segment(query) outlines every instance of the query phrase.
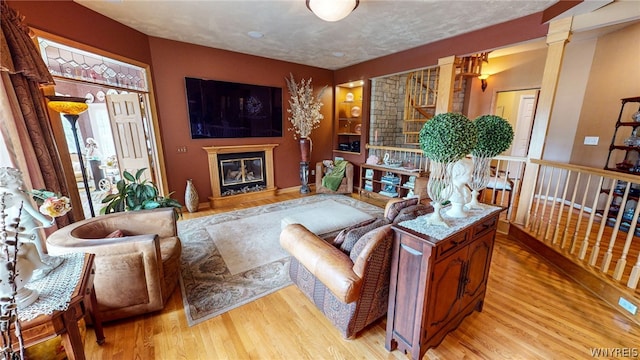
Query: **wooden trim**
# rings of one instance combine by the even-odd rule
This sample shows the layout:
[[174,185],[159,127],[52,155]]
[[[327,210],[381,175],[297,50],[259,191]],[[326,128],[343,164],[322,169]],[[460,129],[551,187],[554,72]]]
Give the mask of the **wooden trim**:
[[437,96],[435,113],[437,114],[449,112],[451,110],[453,102],[453,96],[455,84],[455,56],[448,56],[450,57],[440,58],[438,62],[439,68],[438,91]]
[[[155,101],[155,95],[150,65],[133,59],[129,58],[98,48],[47,32],[36,28],[30,27],[36,36],[43,37],[55,42],[81,50],[107,57],[142,68],[145,70],[147,84],[148,88],[146,92],[139,90],[125,88],[121,88],[128,91],[140,94],[144,94],[148,108],[143,109],[145,115],[149,117],[148,121],[152,128],[152,132],[148,134],[154,153],[152,157],[152,162],[154,181],[161,194],[168,194],[168,184],[160,126],[158,113]],[[120,88],[119,86],[111,84],[95,84],[107,87]],[[40,49],[35,36],[33,40],[37,48]],[[81,81],[83,80],[69,79],[75,81]]]
[[[257,144],[254,145],[211,146],[202,148],[207,152],[208,157],[210,181],[212,194],[209,198],[211,208],[218,206],[222,206],[243,201],[247,201],[246,199],[256,200],[275,195],[277,189],[274,184],[275,184],[274,178],[273,149],[280,144]],[[219,177],[218,154],[253,152],[258,152],[263,150],[265,154],[265,175],[266,189],[262,191],[257,191],[249,193],[226,196],[222,197]]]
[[630,290],[615,285],[598,273],[589,270],[575,263],[544,243],[536,239],[526,232],[521,226],[512,224],[509,229],[508,237],[519,242],[532,251],[549,262],[574,281],[607,303],[626,317],[639,324],[640,324],[640,311],[633,315],[628,312],[618,305],[619,298],[622,297],[637,304],[638,297]]

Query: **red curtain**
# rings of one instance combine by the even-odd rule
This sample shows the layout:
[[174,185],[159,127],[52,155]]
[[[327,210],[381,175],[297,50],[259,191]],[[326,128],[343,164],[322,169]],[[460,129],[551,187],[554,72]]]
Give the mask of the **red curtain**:
[[[43,95],[38,85],[45,84],[53,84],[54,81],[31,38],[29,29],[23,21],[23,17],[16,11],[8,6],[4,0],[0,0],[0,25],[2,32],[0,43],[0,71],[8,73],[13,88],[18,101],[17,107],[23,116],[14,116],[22,149],[28,168],[20,170],[28,172],[34,188],[41,188],[65,195],[70,194],[65,182],[63,173],[56,169],[62,169],[62,164],[58,154]],[[65,226],[74,221],[73,215],[71,211],[66,215],[55,219],[59,227]]]

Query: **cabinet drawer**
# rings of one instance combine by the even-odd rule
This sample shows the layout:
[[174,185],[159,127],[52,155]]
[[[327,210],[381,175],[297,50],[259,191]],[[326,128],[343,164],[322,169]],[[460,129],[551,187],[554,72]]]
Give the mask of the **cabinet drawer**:
[[498,220],[498,216],[494,216],[478,224],[473,227],[473,238],[476,238],[492,231],[496,228],[496,224]]
[[469,235],[469,231],[463,231],[453,236],[442,243],[438,244],[437,249],[437,259],[447,255],[452,252],[453,252],[468,240]]

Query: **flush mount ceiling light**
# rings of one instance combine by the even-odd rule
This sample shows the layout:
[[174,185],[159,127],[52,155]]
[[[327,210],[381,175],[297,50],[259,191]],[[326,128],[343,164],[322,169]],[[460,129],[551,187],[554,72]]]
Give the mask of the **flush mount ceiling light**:
[[323,20],[331,22],[339,21],[349,15],[352,11],[356,9],[359,3],[359,0],[306,0],[306,6],[317,16]]

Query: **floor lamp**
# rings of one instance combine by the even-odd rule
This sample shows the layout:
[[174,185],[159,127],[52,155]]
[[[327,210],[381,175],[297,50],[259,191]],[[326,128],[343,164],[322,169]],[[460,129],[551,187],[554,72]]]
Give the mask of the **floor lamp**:
[[46,96],[49,100],[48,105],[49,108],[61,114],[69,121],[74,137],[80,165],[81,172],[86,193],[91,217],[95,217],[95,215],[85,167],[83,156],[80,145],[77,130],[77,122],[79,115],[88,109],[87,99],[79,97],[57,96]]

